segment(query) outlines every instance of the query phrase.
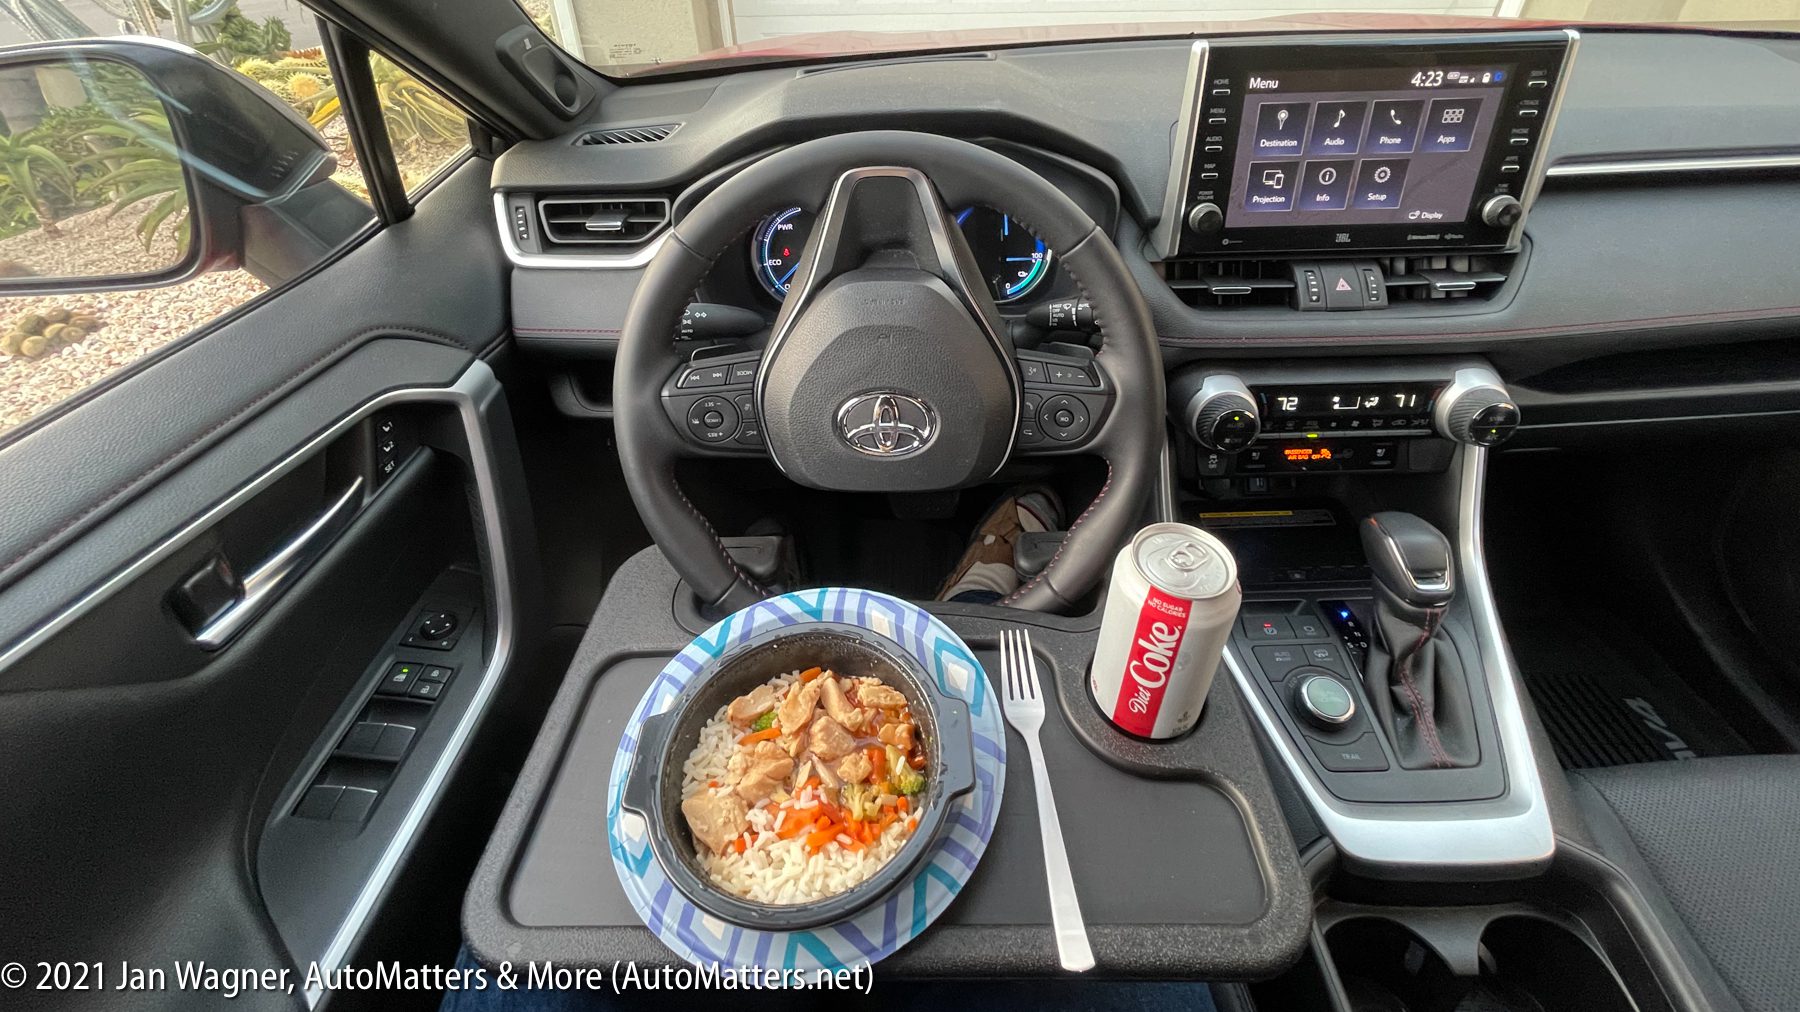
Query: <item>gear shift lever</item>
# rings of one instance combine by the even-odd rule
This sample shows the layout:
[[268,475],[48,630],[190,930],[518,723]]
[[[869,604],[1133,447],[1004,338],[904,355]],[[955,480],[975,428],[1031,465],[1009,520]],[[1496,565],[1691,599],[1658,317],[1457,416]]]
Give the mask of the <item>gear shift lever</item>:
[[1467,680],[1456,646],[1442,626],[1448,605],[1454,600],[1456,585],[1452,548],[1442,532],[1417,516],[1399,512],[1381,512],[1366,517],[1360,529],[1365,556],[1374,574],[1377,636],[1365,666],[1365,678],[1375,714],[1396,750],[1402,767],[1410,769],[1444,769],[1474,766],[1480,757]]

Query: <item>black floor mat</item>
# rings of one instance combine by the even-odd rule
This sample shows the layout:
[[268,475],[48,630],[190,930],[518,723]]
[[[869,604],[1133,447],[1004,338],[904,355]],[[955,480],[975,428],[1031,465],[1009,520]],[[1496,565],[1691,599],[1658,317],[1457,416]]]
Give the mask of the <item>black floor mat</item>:
[[1629,657],[1630,645],[1618,646],[1623,630],[1617,620],[1600,612],[1563,612],[1505,616],[1506,632],[1516,661],[1564,768],[1591,768],[1643,762],[1751,753],[1751,747],[1675,673],[1648,651]]

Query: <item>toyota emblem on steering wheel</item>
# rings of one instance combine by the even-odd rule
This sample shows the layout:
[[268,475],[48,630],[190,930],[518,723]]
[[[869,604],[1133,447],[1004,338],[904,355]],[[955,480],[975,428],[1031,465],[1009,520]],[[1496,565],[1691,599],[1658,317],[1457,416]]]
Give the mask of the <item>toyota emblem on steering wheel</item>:
[[851,448],[868,455],[882,457],[903,457],[924,449],[936,435],[935,413],[923,402],[913,397],[891,392],[874,392],[852,397],[841,406],[837,414],[840,435]]

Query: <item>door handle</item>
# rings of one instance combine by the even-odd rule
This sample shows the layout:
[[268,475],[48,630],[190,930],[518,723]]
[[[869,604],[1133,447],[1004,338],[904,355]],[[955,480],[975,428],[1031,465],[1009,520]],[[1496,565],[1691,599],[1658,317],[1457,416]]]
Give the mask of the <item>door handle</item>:
[[318,559],[358,512],[364,479],[360,475],[352,480],[346,490],[301,531],[251,570],[241,581],[234,601],[211,617],[194,633],[195,642],[205,650],[217,650],[224,646],[270,606],[290,582],[297,578]]

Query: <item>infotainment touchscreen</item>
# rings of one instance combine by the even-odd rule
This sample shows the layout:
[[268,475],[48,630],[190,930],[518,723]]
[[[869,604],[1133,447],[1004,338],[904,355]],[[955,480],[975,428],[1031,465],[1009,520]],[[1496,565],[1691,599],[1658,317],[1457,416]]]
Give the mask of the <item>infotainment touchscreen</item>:
[[1360,254],[1369,252],[1506,250],[1516,247],[1537,184],[1576,36],[1561,31],[1433,36],[1302,38],[1200,42],[1194,46],[1164,209],[1155,238],[1166,256],[1249,255],[1296,252]]
[[1249,74],[1225,222],[1230,227],[1396,223],[1460,223],[1466,220],[1512,65],[1259,72]]

